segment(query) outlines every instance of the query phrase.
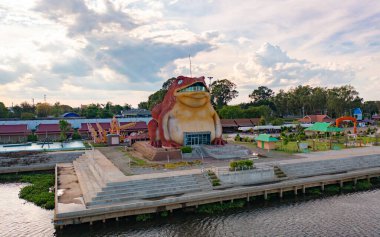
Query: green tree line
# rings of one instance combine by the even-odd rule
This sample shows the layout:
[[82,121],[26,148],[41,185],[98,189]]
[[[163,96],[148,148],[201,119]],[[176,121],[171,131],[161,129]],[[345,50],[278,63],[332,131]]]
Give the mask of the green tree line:
[[23,102],[8,109],[4,104],[5,103],[0,102],[0,118],[7,118],[30,119],[52,117],[59,117],[65,113],[70,112],[74,112],[78,114],[83,117],[90,118],[109,118],[114,116],[120,114],[122,110],[131,109],[131,106],[128,104],[121,105],[111,103],[113,102],[108,102],[104,104],[95,104],[83,105],[80,107],[72,107],[68,105],[62,104],[59,102],[54,103],[53,105],[48,103],[38,103],[35,105],[30,104],[27,102]]

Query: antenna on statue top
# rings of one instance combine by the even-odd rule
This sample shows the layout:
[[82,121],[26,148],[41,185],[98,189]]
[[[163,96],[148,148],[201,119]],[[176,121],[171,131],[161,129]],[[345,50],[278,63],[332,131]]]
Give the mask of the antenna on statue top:
[[192,71],[191,58],[189,53],[189,57],[190,69],[190,75],[192,78]]

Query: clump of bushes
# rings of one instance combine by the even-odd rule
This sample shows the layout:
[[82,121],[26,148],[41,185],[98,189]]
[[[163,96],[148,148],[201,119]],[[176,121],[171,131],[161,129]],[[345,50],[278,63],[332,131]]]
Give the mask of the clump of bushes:
[[237,200],[233,202],[215,203],[205,204],[198,207],[197,212],[202,213],[210,214],[219,213],[224,211],[230,209],[240,208],[244,206],[246,202],[245,200]]
[[192,147],[188,146],[184,146],[182,147],[181,148],[181,152],[184,153],[192,153]]
[[372,186],[372,185],[369,181],[365,180],[361,180],[357,182],[356,187],[357,190],[366,190],[371,188]]
[[318,188],[310,188],[308,189],[307,190],[307,194],[311,195],[312,196],[318,196],[322,194],[322,191]]
[[335,185],[329,185],[327,186],[326,186],[324,191],[326,192],[324,193],[331,194],[335,194],[340,192],[340,190],[339,186]]
[[150,219],[152,219],[152,215],[150,214],[141,214],[136,216],[136,221],[146,221]]
[[251,169],[253,168],[253,164],[254,164],[252,160],[241,160],[237,161],[234,161],[230,162],[230,170],[238,170]]
[[27,141],[30,142],[36,142],[38,140],[37,135],[33,134],[29,134],[27,137]]
[[82,139],[81,135],[79,134],[78,130],[75,130],[73,134],[72,135],[72,140],[78,140]]

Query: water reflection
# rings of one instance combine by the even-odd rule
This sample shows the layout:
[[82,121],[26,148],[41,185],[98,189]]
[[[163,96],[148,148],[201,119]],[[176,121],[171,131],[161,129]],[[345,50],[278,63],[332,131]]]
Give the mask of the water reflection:
[[[105,224],[97,222],[92,226],[86,224],[68,227],[62,231],[58,231],[57,236],[176,236],[180,237],[211,236],[379,236],[380,230],[378,223],[380,219],[380,190],[361,192],[300,201],[284,201],[280,203],[252,203],[248,208],[230,211],[220,215],[204,215],[179,212],[169,217],[146,222],[136,222],[123,218],[118,221],[109,221]],[[0,206],[1,210],[0,217],[0,236],[53,236],[55,231],[51,222],[53,212],[44,210],[18,199],[17,194],[22,184],[0,184]]]

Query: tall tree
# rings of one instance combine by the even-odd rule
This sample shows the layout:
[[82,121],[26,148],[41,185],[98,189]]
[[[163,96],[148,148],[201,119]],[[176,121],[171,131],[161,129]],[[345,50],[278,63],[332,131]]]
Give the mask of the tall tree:
[[60,132],[61,130],[60,136],[60,140],[63,141],[67,139],[67,134],[70,129],[70,124],[65,120],[60,120],[59,122]]
[[274,92],[272,90],[265,86],[260,86],[252,92],[249,96],[249,98],[251,98],[255,104],[259,104],[259,103],[264,101],[268,101],[274,96]]
[[50,104],[46,103],[38,103],[36,107],[36,112],[37,116],[42,118],[45,117],[46,117],[51,114],[52,106]]
[[236,89],[236,84],[226,79],[221,79],[223,80],[217,80],[212,82],[210,86],[211,101],[216,108],[221,108],[226,105],[230,101],[238,96],[238,92]]
[[0,118],[7,118],[8,116],[8,110],[2,101],[1,103],[0,101]]
[[34,105],[30,104],[29,103],[25,101],[26,102],[22,102],[20,105],[22,111],[20,112],[29,113],[35,113],[35,111],[36,107]]
[[149,109],[148,106],[148,102],[142,101],[144,102],[140,102],[138,105],[138,108],[141,109]]

